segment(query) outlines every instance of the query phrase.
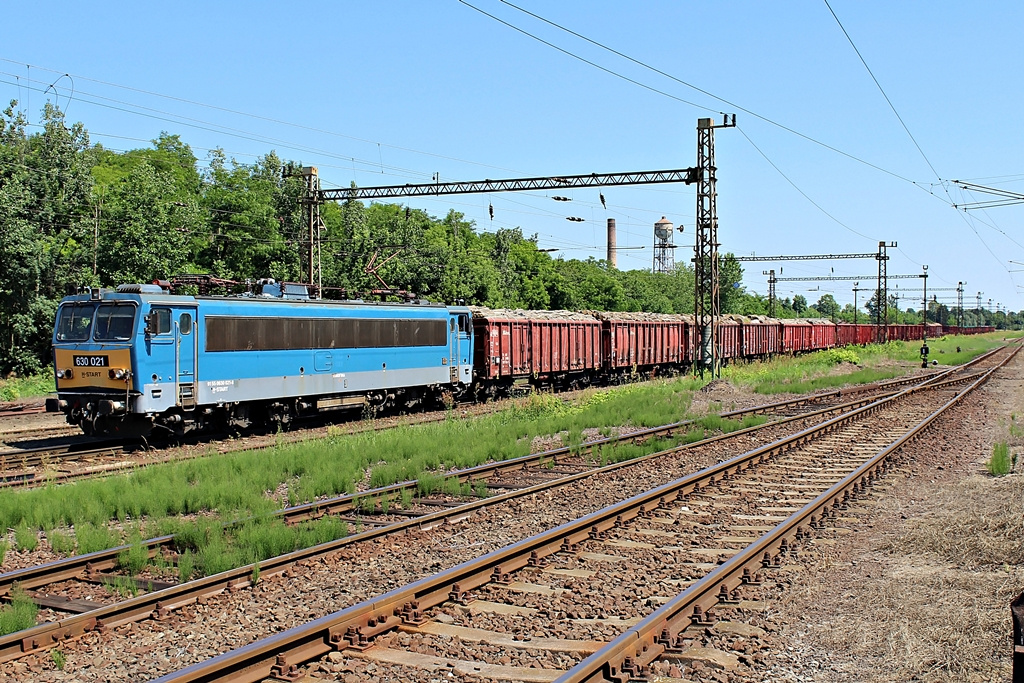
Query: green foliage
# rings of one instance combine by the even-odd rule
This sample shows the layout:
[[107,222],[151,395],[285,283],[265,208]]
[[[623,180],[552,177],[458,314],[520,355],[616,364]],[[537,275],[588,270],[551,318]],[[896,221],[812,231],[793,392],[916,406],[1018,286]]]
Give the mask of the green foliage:
[[178,561],[178,579],[179,583],[185,583],[192,579],[195,573],[195,559],[191,551],[186,551],[179,556]]
[[0,401],[14,401],[26,398],[42,397],[54,391],[54,379],[52,373],[47,372],[29,377],[0,380]]
[[38,533],[38,529],[24,522],[16,526],[15,531],[15,544],[17,550],[24,550],[31,551],[35,550],[38,545],[39,540]]
[[75,538],[70,532],[53,529],[47,533],[47,537],[54,552],[61,555],[69,556],[75,553]]
[[26,629],[36,625],[36,619],[38,608],[28,595],[16,584],[12,591],[11,602],[7,605],[0,607],[0,635],[6,635]]
[[838,348],[830,349],[825,352],[826,357],[829,363],[836,365],[843,363],[848,363],[856,365],[860,363],[860,358],[854,347]]
[[116,576],[107,584],[107,588],[121,599],[129,599],[138,595],[139,591],[138,585],[131,577],[123,576]]
[[64,653],[59,649],[51,650],[51,659],[54,665],[57,670],[64,670],[66,663],[66,657]]
[[121,552],[118,556],[118,566],[127,571],[132,575],[140,573],[149,563],[149,549],[141,542],[141,538],[136,535],[132,540],[130,545],[127,550]]
[[1008,444],[1005,442],[997,442],[993,447],[993,452],[986,464],[986,469],[991,475],[999,477],[1007,475],[1012,470],[1013,464],[1009,452]]
[[105,525],[106,520],[101,520],[101,523],[97,524],[86,522],[75,524],[75,535],[77,542],[79,554],[85,554],[114,547],[120,544],[120,538]]

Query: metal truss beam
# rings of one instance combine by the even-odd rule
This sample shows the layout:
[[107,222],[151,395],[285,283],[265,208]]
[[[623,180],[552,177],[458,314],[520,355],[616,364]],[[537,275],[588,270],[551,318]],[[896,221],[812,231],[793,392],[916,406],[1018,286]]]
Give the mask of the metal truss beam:
[[877,253],[864,253],[862,254],[835,254],[813,255],[791,255],[769,256],[735,256],[731,257],[738,261],[751,262],[797,261],[800,260],[827,260],[850,259],[877,259]]
[[[804,282],[827,281],[852,281],[869,280],[875,278],[874,274],[866,276],[833,276],[776,278],[776,282]],[[900,279],[921,278],[925,276],[921,274],[913,275],[888,275],[887,279]]]
[[698,181],[698,168],[693,167],[685,169],[644,171],[622,173],[571,175],[458,182],[414,184],[346,188],[322,189],[317,192],[317,198],[321,201],[357,200],[420,196],[431,196],[499,192],[607,186],[676,183],[692,184]]

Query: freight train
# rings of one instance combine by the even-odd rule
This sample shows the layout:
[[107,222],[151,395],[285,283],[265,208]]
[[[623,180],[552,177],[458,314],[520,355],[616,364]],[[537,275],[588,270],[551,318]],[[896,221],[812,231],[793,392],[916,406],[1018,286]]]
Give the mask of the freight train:
[[[497,310],[414,301],[402,304],[311,299],[304,285],[261,281],[259,292],[236,296],[193,296],[172,294],[166,283],[121,285],[114,290],[86,288],[62,300],[57,312],[52,343],[57,396],[45,404],[90,435],[179,436],[192,431],[233,429],[256,425],[285,427],[296,418],[338,410],[403,408],[448,405],[458,400],[499,398],[525,388],[572,388],[620,382],[633,377],[684,372],[693,366],[697,344],[692,315]],[[822,320],[777,320],[761,317],[724,316],[719,325],[719,357],[725,362],[872,342],[876,338],[874,325],[835,324]],[[924,325],[889,325],[888,339],[913,340],[923,338]],[[929,324],[929,336],[960,332],[981,333],[993,328],[956,329]]]

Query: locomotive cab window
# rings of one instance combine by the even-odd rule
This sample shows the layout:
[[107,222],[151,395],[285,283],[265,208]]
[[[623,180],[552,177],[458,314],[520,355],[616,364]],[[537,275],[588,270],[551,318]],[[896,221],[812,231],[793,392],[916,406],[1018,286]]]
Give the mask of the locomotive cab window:
[[58,320],[56,337],[57,341],[85,341],[89,339],[90,332],[95,311],[95,305],[91,303],[85,304],[68,304],[61,306]]
[[153,308],[148,316],[146,316],[146,333],[153,335],[159,335],[171,333],[171,313],[170,309],[160,308]]
[[95,340],[110,341],[125,341],[131,338],[134,325],[136,309],[134,305],[126,304],[110,304],[106,303],[100,305],[97,312],[94,335]]
[[460,333],[467,334],[469,333],[470,326],[469,323],[469,316],[465,314],[460,314],[458,317],[458,328]]
[[182,335],[187,335],[191,333],[192,329],[192,317],[190,313],[182,313],[179,318],[179,330]]

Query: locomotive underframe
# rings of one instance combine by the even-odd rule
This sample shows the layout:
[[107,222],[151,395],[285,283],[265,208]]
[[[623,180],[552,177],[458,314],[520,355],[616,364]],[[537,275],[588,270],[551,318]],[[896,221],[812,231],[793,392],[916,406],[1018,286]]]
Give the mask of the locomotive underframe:
[[452,384],[436,384],[352,393],[199,404],[191,409],[173,406],[161,411],[137,412],[132,407],[141,400],[141,394],[134,392],[128,396],[104,390],[64,393],[60,399],[48,399],[47,407],[48,412],[63,412],[68,423],[79,426],[85,434],[93,436],[109,435],[130,438],[156,436],[178,437],[195,432],[218,431],[256,427],[287,429],[294,420],[338,411],[361,410],[375,413],[406,409],[444,407],[462,398],[468,387],[464,383]]

